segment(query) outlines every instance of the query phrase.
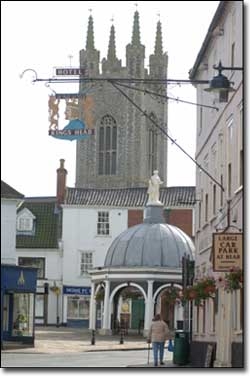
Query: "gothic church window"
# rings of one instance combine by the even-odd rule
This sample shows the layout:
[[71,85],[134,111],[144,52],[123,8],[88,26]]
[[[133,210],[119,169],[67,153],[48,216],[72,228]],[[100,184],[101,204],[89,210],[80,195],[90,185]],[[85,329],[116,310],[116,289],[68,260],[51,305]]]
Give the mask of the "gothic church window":
[[99,175],[116,175],[117,165],[116,161],[117,155],[117,127],[116,122],[112,116],[107,115],[102,118],[100,127],[99,132],[99,169],[98,171]]

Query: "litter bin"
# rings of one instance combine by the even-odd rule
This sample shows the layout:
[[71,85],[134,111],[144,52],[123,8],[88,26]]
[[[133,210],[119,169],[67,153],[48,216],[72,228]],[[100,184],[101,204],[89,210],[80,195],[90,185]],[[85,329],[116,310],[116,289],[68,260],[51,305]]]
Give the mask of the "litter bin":
[[182,330],[177,330],[175,333],[174,346],[173,359],[173,363],[179,365],[183,365],[189,362],[189,332],[186,332]]

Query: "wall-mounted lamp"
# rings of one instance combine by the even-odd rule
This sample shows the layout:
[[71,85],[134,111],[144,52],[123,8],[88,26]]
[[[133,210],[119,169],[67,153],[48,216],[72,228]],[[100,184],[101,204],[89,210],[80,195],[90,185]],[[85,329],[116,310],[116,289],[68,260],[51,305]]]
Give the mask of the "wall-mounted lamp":
[[231,87],[230,82],[226,76],[222,75],[221,71],[226,70],[243,70],[243,68],[239,67],[223,67],[221,61],[220,61],[218,66],[217,68],[214,64],[213,68],[218,70],[219,74],[218,75],[213,77],[213,78],[210,82],[209,88],[203,89],[208,92],[218,93],[219,97],[219,102],[228,102],[228,93],[233,91],[234,93],[235,89]]

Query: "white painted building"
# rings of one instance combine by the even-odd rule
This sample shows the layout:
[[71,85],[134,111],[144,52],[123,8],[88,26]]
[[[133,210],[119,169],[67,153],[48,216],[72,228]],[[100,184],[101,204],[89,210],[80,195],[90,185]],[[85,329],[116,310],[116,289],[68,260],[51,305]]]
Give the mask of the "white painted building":
[[1,180],[1,264],[11,264],[16,265],[16,218],[18,204],[19,206],[22,201],[24,196],[12,188],[7,184]]
[[83,324],[88,327],[89,321],[90,289],[90,277],[87,271],[93,267],[103,266],[107,251],[114,238],[122,231],[127,228],[128,220],[128,210],[120,208],[93,208],[74,206],[66,204],[62,205],[63,211],[63,226],[62,230],[63,250],[63,285],[64,289],[63,308],[63,323],[72,324]]
[[[35,310],[35,323],[43,325],[61,324],[62,320],[62,253],[60,241],[60,213],[58,210],[56,197],[34,197],[25,199],[17,214],[16,230],[17,236],[17,241],[16,256],[18,265],[34,267],[38,268],[37,273],[37,284]],[[59,292],[54,288],[58,288]]]
[[36,286],[36,280],[37,274],[36,269],[17,266],[16,249],[16,235],[17,211],[23,201],[24,196],[13,188],[1,180],[1,323],[1,349],[5,349],[11,346],[12,342],[17,343],[21,346],[25,344],[30,346],[34,346],[34,302]]
[[[232,69],[221,71],[233,84],[234,91],[229,92],[228,99],[216,97],[213,92],[203,91],[208,85],[197,84],[197,103],[211,106],[215,108],[197,107],[197,134],[196,157],[198,163],[211,175],[213,179],[198,168],[196,174],[196,196],[198,200],[196,208],[195,231],[196,259],[196,279],[211,274],[217,276],[225,274],[220,272],[213,272],[213,265],[212,242],[213,233],[222,231],[239,233],[243,227],[243,80],[243,2],[237,1],[221,1],[210,25],[206,36],[190,74],[190,80],[210,80],[219,73],[212,67],[221,61],[223,67],[228,67]],[[206,301],[203,307],[195,306],[194,310],[193,341],[198,343],[197,350],[203,348],[203,344],[216,343],[216,355],[215,366],[240,366],[243,353],[242,348],[243,328],[243,299],[241,289],[229,294],[222,289],[219,289],[217,304],[211,299]],[[238,66],[240,70],[233,69]]]

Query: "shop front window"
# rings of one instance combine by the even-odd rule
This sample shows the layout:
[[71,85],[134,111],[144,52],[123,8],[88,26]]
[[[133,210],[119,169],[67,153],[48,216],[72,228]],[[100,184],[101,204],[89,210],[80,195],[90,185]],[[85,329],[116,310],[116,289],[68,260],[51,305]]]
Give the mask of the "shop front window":
[[89,303],[89,298],[83,298],[79,296],[69,296],[68,299],[68,309],[67,318],[70,319],[89,319],[89,307],[90,301]]
[[44,294],[36,294],[36,298],[35,311],[35,317],[38,318],[43,318],[44,316]]
[[17,293],[13,295],[13,319],[12,336],[33,336],[33,327],[34,321],[33,317],[34,307],[34,293]]
[[45,258],[27,257],[19,257],[18,260],[18,265],[21,266],[33,267],[37,268],[37,277],[38,279],[42,279],[45,278]]

